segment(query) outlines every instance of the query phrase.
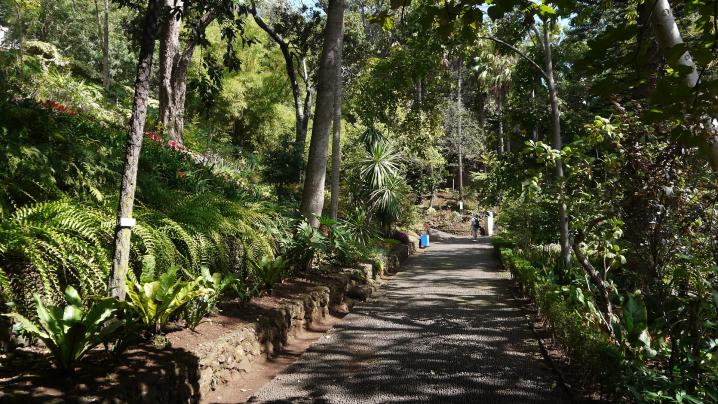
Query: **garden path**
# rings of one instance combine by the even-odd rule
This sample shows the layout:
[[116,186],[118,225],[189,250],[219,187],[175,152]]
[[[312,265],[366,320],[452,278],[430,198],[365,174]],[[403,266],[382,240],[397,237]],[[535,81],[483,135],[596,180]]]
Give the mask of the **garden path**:
[[561,403],[570,401],[541,355],[538,343],[533,336],[524,312],[512,297],[510,274],[499,269],[487,237],[477,242],[459,237],[432,245],[423,253],[408,260],[402,270],[369,301],[360,305],[339,324],[307,350],[303,356],[262,388],[250,402],[273,403],[299,402],[330,403],[402,402],[531,403]]

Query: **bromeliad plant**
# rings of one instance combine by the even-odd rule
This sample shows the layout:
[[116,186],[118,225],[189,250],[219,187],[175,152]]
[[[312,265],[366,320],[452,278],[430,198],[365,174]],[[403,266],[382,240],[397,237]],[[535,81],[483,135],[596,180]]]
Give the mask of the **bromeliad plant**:
[[194,282],[207,291],[207,293],[187,303],[184,316],[187,323],[190,329],[194,330],[201,322],[214,308],[223,292],[239,280],[234,274],[226,274],[218,273],[210,274],[208,267],[202,267],[200,276]]
[[169,322],[171,318],[192,301],[201,297],[212,294],[212,290],[202,286],[199,280],[188,282],[179,279],[177,268],[172,268],[160,276],[159,280],[145,283],[128,280],[128,288],[127,295],[129,299],[126,303],[126,307],[137,315],[141,323],[149,330],[155,333],[160,333],[161,329]]
[[89,351],[100,344],[109,341],[119,326],[119,322],[111,321],[118,308],[118,302],[113,299],[105,299],[93,301],[87,310],[83,306],[81,298],[75,288],[68,286],[64,293],[67,304],[64,308],[57,306],[45,306],[38,294],[34,295],[39,323],[37,324],[17,313],[3,314],[17,321],[16,330],[25,332],[40,339],[51,352],[59,368],[66,371],[72,371],[77,362]]
[[253,275],[262,288],[269,291],[273,286],[275,284],[281,281],[286,275],[289,267],[289,263],[285,258],[280,256],[274,259],[268,257],[264,257],[258,262],[253,264]]

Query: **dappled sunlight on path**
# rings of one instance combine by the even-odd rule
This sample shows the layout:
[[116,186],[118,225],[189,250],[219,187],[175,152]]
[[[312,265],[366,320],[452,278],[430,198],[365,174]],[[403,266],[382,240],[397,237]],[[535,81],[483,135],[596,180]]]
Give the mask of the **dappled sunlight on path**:
[[473,403],[568,402],[568,398],[555,381],[555,377],[540,355],[537,341],[533,338],[525,316],[511,296],[509,274],[498,270],[490,245],[486,239],[479,242],[459,238],[432,245],[426,252],[409,260],[403,270],[370,301],[361,305],[340,324],[312,347],[297,361],[260,390],[253,402],[329,402],[333,403],[376,402],[469,402]]

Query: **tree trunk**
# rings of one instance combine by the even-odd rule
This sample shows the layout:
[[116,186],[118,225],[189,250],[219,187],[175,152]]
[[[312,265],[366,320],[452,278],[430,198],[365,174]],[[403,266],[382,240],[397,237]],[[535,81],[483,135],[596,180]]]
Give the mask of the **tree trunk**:
[[[671,49],[684,43],[677,25],[668,0],[655,0],[655,4],[651,19],[658,43],[664,55],[670,54]],[[709,160],[712,170],[718,179],[718,133],[718,125],[715,120],[707,117],[706,128],[708,132],[707,141]],[[699,76],[696,66],[689,52],[685,51],[675,62],[675,67],[683,68],[688,72],[684,77],[684,82],[687,87],[693,88],[698,84]]]
[[[179,37],[181,21],[177,20],[175,15],[170,16],[164,23],[161,41],[160,80],[160,121],[168,138],[183,144],[184,117],[188,71],[198,40],[209,24],[215,20],[216,15],[213,11],[209,11],[200,17],[185,44],[184,49],[180,49]],[[183,9],[185,0],[165,0],[165,5],[177,9]]]
[[341,157],[341,123],[342,101],[342,90],[343,86],[342,79],[342,63],[343,43],[344,27],[342,23],[339,39],[336,60],[336,75],[334,105],[333,142],[332,145],[332,171],[331,194],[331,208],[330,213],[332,219],[337,220],[339,208]]
[[101,62],[102,72],[102,81],[105,91],[109,90],[111,84],[109,60],[109,0],[103,0],[104,8],[104,12],[101,16],[98,0],[94,0],[98,29],[99,38],[101,42],[102,56]]
[[[539,136],[538,129],[538,122],[534,119],[533,126],[532,139],[534,142],[538,141]],[[531,95],[532,102],[532,106],[536,105],[535,104],[535,89],[532,88]]]
[[[684,43],[676,23],[668,0],[655,0],[655,4],[651,14],[651,19],[659,46],[665,55],[669,54],[672,48],[676,46]],[[688,87],[693,88],[697,83],[699,75],[695,64],[689,52],[685,51],[678,59],[675,64],[680,67],[687,68],[688,72],[684,77],[684,82]]]
[[173,10],[169,15],[165,16],[160,35],[159,76],[160,81],[159,86],[159,120],[162,126],[163,132],[171,139],[176,140],[181,142],[181,132],[177,134],[175,125],[177,113],[175,98],[176,97],[174,81],[178,79],[176,75],[175,69],[179,60],[180,42],[179,38],[181,25],[181,15],[174,12],[181,13],[183,6],[183,0],[164,0],[164,6]]
[[503,121],[503,90],[502,88],[498,90],[498,100],[497,104],[498,114],[499,136],[499,153],[502,154],[505,152],[505,143]]
[[462,60],[460,56],[459,60],[458,69],[457,98],[457,104],[458,118],[457,122],[458,148],[459,156],[458,154],[459,178],[459,201],[463,203],[463,160],[462,115],[463,106],[462,103]]
[[328,9],[323,48],[320,60],[316,107],[308,159],[306,167],[306,173],[300,211],[314,227],[318,226],[324,203],[324,191],[328,153],[328,146],[332,122],[334,95],[336,84],[336,72],[339,66],[337,58],[342,39],[344,10],[344,0],[330,0]]
[[[545,71],[547,78],[551,105],[552,119],[552,148],[560,152],[562,146],[559,105],[553,70],[551,43],[549,33],[549,21],[545,21],[543,25],[543,35],[545,62]],[[560,221],[559,225],[560,233],[561,260],[564,267],[569,268],[571,260],[571,248],[569,244],[569,234],[568,215],[566,203],[563,200],[563,181],[564,173],[562,159],[559,157],[556,161],[555,174],[559,183],[561,197],[559,203],[560,203],[559,210]]]
[[305,58],[302,59],[303,70],[302,77],[306,85],[306,92],[303,103],[302,94],[297,75],[297,70],[294,64],[295,59],[288,44],[285,39],[269,26],[259,15],[254,6],[250,11],[257,25],[268,34],[271,39],[279,46],[285,62],[285,67],[292,91],[295,113],[295,148],[302,158],[298,159],[301,165],[297,169],[301,181],[301,173],[303,166],[303,156],[305,147],[312,97],[312,91],[310,87]]
[[109,0],[104,0],[104,22],[103,30],[104,28],[103,64],[103,86],[107,89],[109,89],[111,85],[110,58],[109,53],[109,19],[110,7]]
[[145,17],[135,84],[135,90],[132,113],[126,146],[125,162],[121,184],[114,248],[114,255],[108,288],[111,295],[121,300],[125,300],[126,290],[126,275],[129,268],[129,263],[131,231],[131,224],[123,223],[127,219],[132,217],[137,178],[138,166],[144,131],[148,100],[153,57],[163,0],[148,0],[148,5]]

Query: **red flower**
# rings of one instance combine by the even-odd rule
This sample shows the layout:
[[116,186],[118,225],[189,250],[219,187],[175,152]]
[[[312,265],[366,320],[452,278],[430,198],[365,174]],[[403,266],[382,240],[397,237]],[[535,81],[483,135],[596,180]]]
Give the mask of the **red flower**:
[[186,173],[185,172],[180,170],[180,171],[177,172],[177,176],[180,178],[184,178],[186,175]]
[[40,104],[47,108],[52,110],[52,111],[66,114],[70,116],[74,116],[78,114],[66,106],[56,101],[52,100],[47,100]]
[[167,145],[170,149],[178,151],[182,151],[186,149],[182,144],[177,141],[173,139],[168,141]]

